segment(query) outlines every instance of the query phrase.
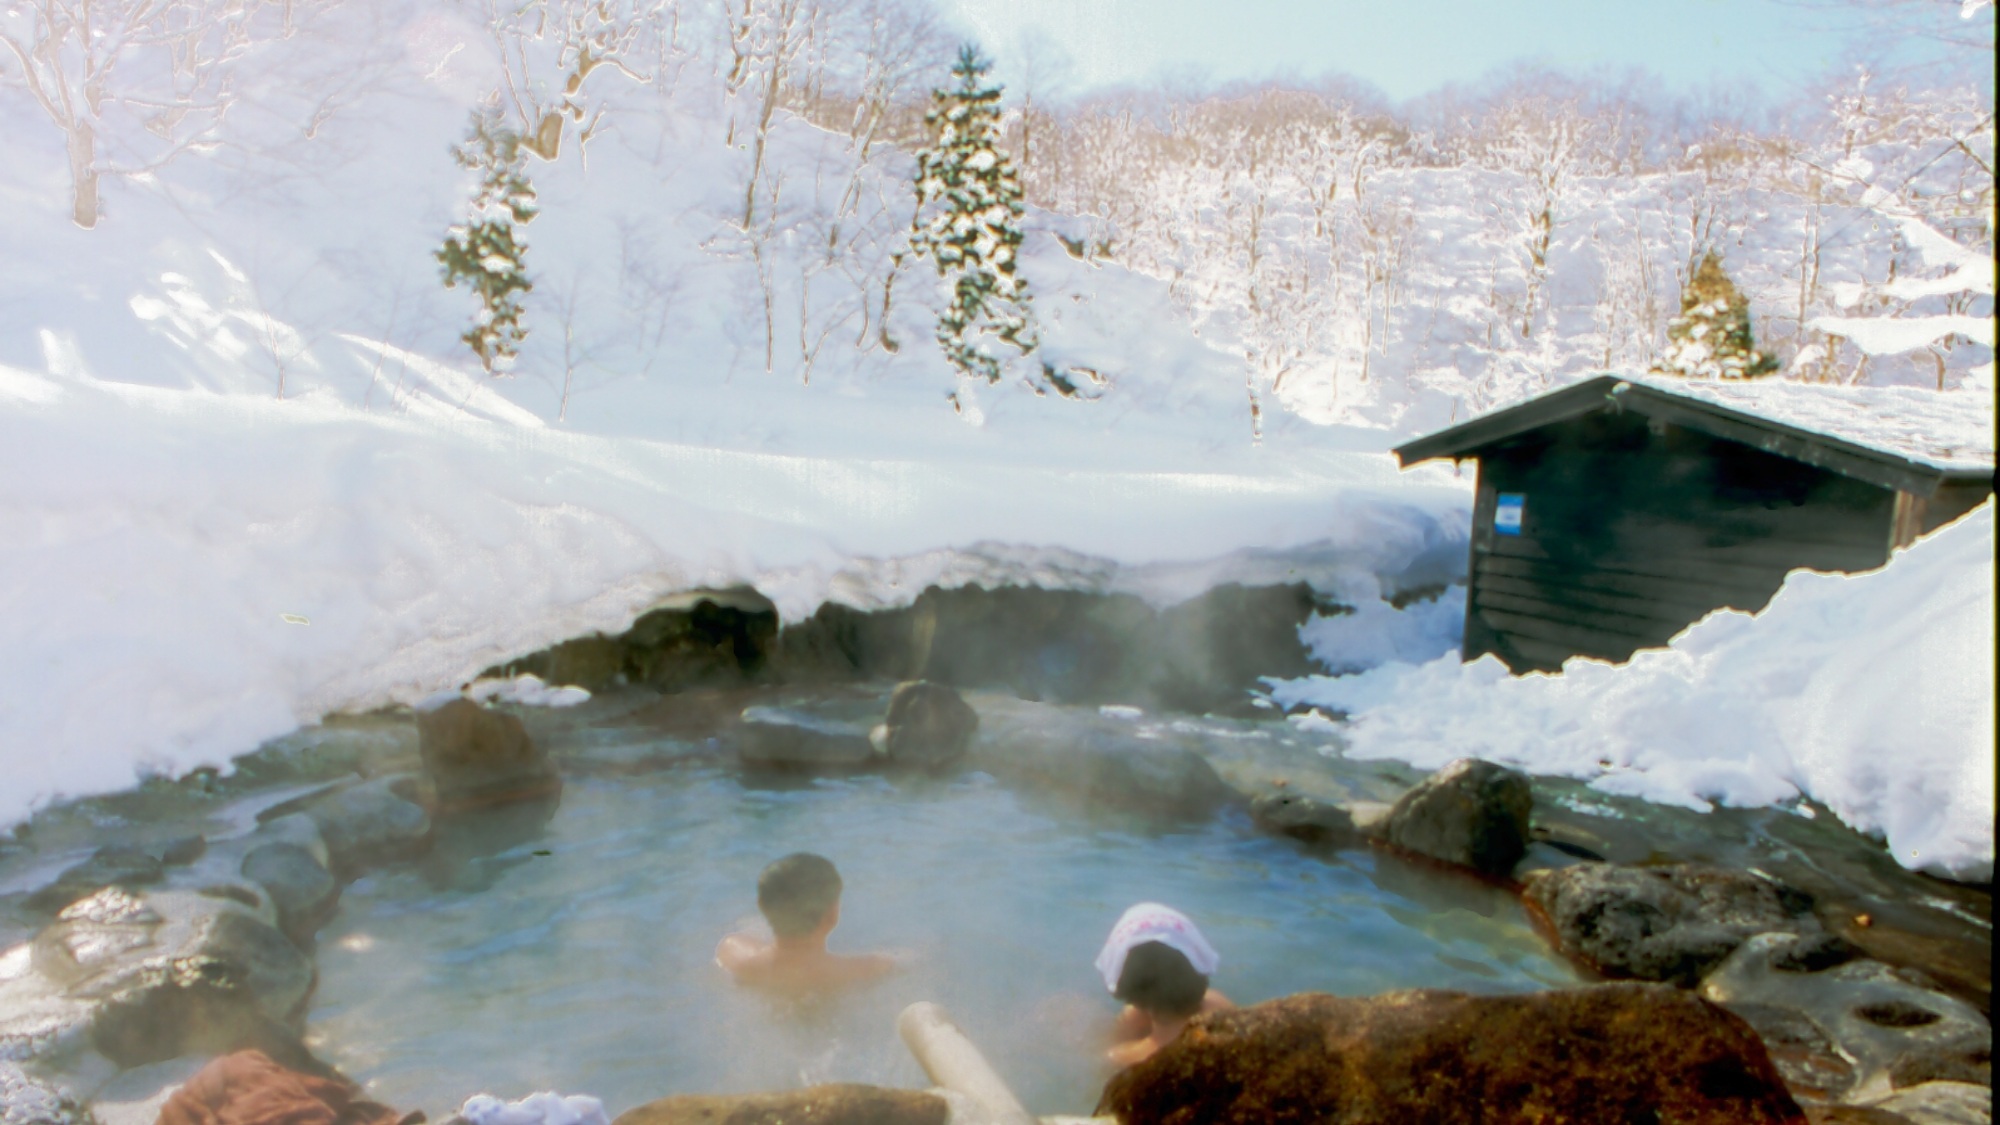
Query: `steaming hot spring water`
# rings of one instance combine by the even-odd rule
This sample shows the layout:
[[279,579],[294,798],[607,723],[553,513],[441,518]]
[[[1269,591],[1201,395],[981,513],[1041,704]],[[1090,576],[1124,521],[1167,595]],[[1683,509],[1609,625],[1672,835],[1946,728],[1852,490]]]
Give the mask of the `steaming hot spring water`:
[[[1364,851],[1314,854],[1293,841],[1258,833],[1240,811],[1181,825],[1146,824],[1013,789],[978,771],[947,778],[760,779],[711,762],[651,773],[571,777],[552,817],[497,823],[422,863],[376,870],[349,886],[315,950],[320,977],[308,1019],[308,1044],[387,1104],[442,1114],[476,1091],[517,1098],[539,1089],[598,1095],[612,1114],[666,1094],[747,1092],[839,1081],[913,1087],[929,1084],[895,1033],[896,1013],[917,999],[940,1002],[1034,1113],[1088,1113],[1107,1074],[1098,1062],[1116,1009],[1091,964],[1118,913],[1136,900],[1166,901],[1193,916],[1223,957],[1214,984],[1241,1004],[1311,989],[1355,996],[1411,986],[1522,992],[1577,979],[1532,931],[1518,903],[1503,891]],[[901,950],[908,967],[882,982],[826,1000],[786,1001],[734,985],[712,959],[717,939],[734,929],[764,930],[755,910],[754,879],[771,858],[800,849],[832,857],[846,882],[834,951]],[[1240,737],[1256,724],[1200,721]]]

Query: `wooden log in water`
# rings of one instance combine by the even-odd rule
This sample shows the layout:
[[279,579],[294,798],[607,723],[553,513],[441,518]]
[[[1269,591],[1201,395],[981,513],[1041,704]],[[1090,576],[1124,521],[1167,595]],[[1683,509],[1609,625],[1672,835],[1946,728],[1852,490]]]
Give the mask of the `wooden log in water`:
[[1037,1125],[1037,1119],[1029,1114],[979,1051],[938,1005],[922,1000],[907,1007],[898,1018],[898,1032],[930,1080],[938,1086],[965,1096],[983,1108],[991,1125]]

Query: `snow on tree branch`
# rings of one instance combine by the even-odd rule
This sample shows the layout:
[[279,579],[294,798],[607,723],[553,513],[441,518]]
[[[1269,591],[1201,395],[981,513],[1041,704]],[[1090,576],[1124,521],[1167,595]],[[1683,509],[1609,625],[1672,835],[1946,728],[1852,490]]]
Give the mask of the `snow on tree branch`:
[[[915,189],[917,204],[911,243],[915,255],[931,260],[950,291],[946,306],[939,314],[935,338],[961,379],[952,401],[964,413],[976,420],[976,382],[998,383],[1005,361],[982,341],[989,336],[1025,357],[1037,348],[1039,340],[1026,281],[1017,271],[1021,242],[1022,192],[1017,173],[1001,145],[1000,87],[987,79],[991,63],[967,44],[952,71],[956,85],[935,91],[926,124],[932,130],[933,142],[917,154]],[[1070,396],[1076,385],[1046,366],[1034,382]]]
[[474,111],[467,140],[452,152],[456,163],[479,176],[470,201],[466,221],[449,229],[443,246],[435,252],[446,288],[467,285],[479,302],[471,327],[461,337],[488,373],[508,373],[527,334],[521,298],[534,288],[525,267],[527,237],[522,229],[538,215],[536,195],[525,174],[525,142],[505,126],[499,108],[490,106]]
[[602,70],[642,84],[653,82],[664,52],[663,43],[671,38],[676,6],[672,0],[485,0],[486,22],[498,48],[504,73],[502,96],[523,149],[549,162],[558,159],[565,133],[573,128],[581,149],[602,125],[604,110],[589,94],[592,75]]

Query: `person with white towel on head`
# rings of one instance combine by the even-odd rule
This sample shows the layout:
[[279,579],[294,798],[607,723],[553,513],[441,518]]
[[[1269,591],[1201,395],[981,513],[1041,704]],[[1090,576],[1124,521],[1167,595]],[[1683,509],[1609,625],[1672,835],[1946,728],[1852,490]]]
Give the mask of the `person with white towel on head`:
[[1107,1060],[1119,1070],[1139,1063],[1174,1041],[1194,1016],[1235,1006],[1222,994],[1208,985],[1219,964],[1219,956],[1187,916],[1160,903],[1144,902],[1130,907],[1114,926],[1095,962],[1108,990],[1127,1004],[1114,1028]]

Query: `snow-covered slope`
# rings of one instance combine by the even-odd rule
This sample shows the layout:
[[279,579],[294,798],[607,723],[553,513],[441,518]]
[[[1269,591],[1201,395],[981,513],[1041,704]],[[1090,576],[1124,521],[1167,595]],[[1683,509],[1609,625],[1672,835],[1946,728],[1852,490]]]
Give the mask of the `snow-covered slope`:
[[1305,581],[1364,605],[1410,569],[1463,565],[1466,495],[1445,472],[1414,488],[1384,454],[1259,454],[1189,469],[1104,468],[1033,442],[953,459],[902,450],[834,457],[749,452],[625,437],[579,435],[464,417],[383,416],[322,399],[289,400],[65,379],[0,369],[0,684],[0,755],[8,764],[0,823],[21,816],[37,800],[129,786],[137,768],[172,773],[226,759],[328,712],[418,699],[496,662],[590,630],[618,631],[665,592],[752,583],[795,620],[829,599],[864,607],[907,603],[930,584],[1005,583],[1136,593],[1169,603],[1223,581]]
[[1352,753],[1434,767],[1458,756],[1481,756],[1542,773],[1580,778],[1605,791],[1694,807],[1771,804],[1809,796],[1858,830],[1883,835],[1899,863],[1961,879],[1990,880],[1994,860],[1995,506],[1990,498],[1979,510],[1899,553],[1879,571],[1854,576],[1795,571],[1761,615],[1719,610],[1687,629],[1666,649],[1641,652],[1623,667],[1572,658],[1560,674],[1511,677],[1493,656],[1462,665],[1455,653],[1426,664],[1388,663],[1356,676],[1286,681],[1273,695],[1288,705],[1313,704],[1353,713]]

